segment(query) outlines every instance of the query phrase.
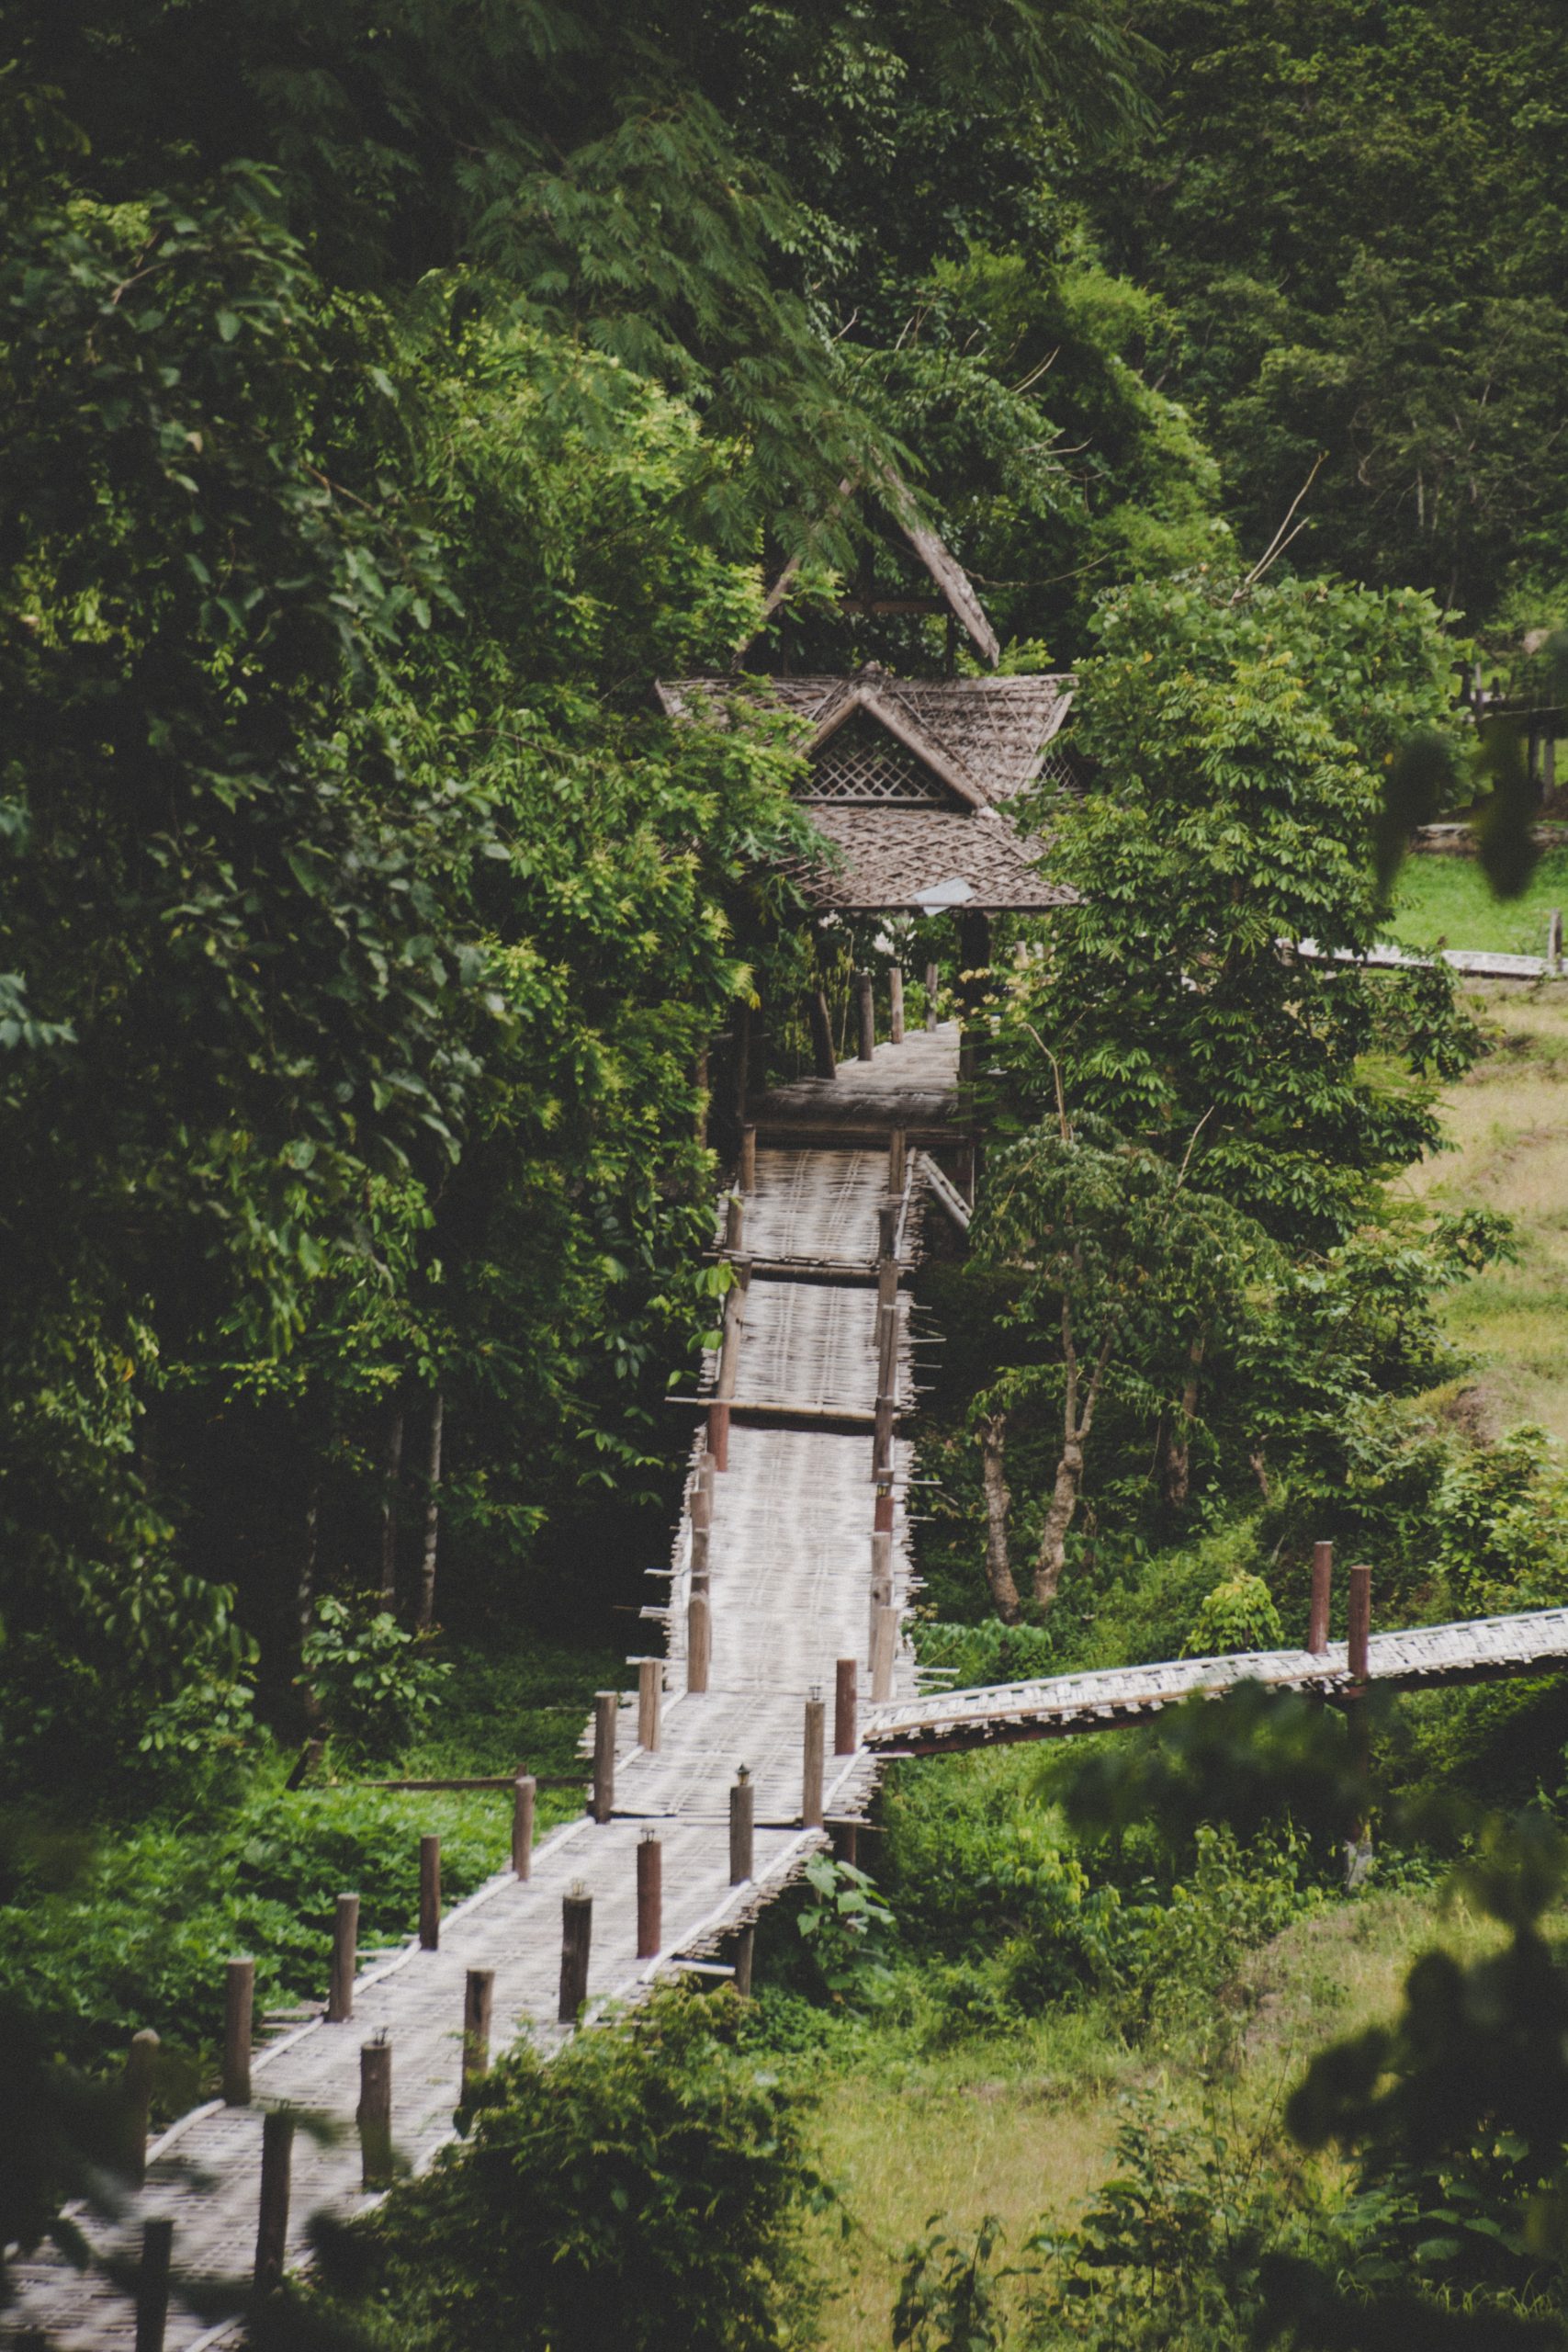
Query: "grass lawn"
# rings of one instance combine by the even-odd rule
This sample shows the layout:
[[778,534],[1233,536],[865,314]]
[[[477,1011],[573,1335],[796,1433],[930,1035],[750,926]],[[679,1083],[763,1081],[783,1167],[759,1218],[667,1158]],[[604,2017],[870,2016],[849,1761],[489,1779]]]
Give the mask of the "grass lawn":
[[1243,1956],[1224,2003],[1236,2026],[1230,2061],[1215,2070],[1211,2051],[1154,2045],[1130,2052],[1093,2008],[1046,2013],[1021,2036],[980,2037],[924,2055],[898,2030],[871,2029],[830,2060],[815,2125],[818,2165],[841,2191],[852,2223],[847,2233],[824,2225],[816,2243],[818,2267],[828,2293],[822,2319],[822,2352],[874,2352],[891,2344],[890,2317],[908,2245],[925,2237],[934,2217],[944,2233],[964,2238],[989,2214],[1001,2220],[1013,2257],[1037,2224],[1072,2222],[1111,2171],[1113,2137],[1134,2095],[1179,2122],[1215,2100],[1238,2135],[1272,2131],[1284,2096],[1318,2048],[1396,2013],[1404,1974],[1417,1953],[1438,1944],[1468,1958],[1499,1933],[1457,1906],[1442,1913],[1436,1894],[1372,1889],[1354,1900],[1333,1900],[1298,1920],[1265,1948]]
[[1540,956],[1545,953],[1549,917],[1555,907],[1568,910],[1568,850],[1559,849],[1543,855],[1526,892],[1518,899],[1506,903],[1495,899],[1475,859],[1448,854],[1414,854],[1406,858],[1400,875],[1394,909],[1385,934],[1409,948],[1428,948],[1439,943],[1450,948]]
[[1421,1165],[1407,1181],[1415,1194],[1447,1211],[1483,1204],[1513,1217],[1518,1262],[1500,1265],[1450,1295],[1443,1314],[1451,1337],[1475,1358],[1489,1418],[1496,1427],[1525,1419],[1540,1423],[1568,1448],[1568,981],[1531,987],[1494,983],[1469,996],[1495,1038],[1492,1051],[1447,1093],[1445,1124],[1453,1149]]

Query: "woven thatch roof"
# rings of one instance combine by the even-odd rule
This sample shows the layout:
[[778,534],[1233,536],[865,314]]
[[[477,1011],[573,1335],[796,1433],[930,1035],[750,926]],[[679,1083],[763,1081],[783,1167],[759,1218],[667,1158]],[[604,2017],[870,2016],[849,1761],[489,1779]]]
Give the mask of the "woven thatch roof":
[[659,695],[668,714],[727,722],[732,707],[748,700],[799,718],[811,771],[800,792],[818,830],[840,854],[808,875],[812,896],[846,912],[895,910],[943,902],[989,911],[1041,911],[1069,901],[1073,893],[1043,878],[1004,805],[1039,778],[1071,704],[1073,681],[1066,675],[922,680],[897,679],[874,663],[852,676],[795,676],[744,680],[694,678],[660,684]]

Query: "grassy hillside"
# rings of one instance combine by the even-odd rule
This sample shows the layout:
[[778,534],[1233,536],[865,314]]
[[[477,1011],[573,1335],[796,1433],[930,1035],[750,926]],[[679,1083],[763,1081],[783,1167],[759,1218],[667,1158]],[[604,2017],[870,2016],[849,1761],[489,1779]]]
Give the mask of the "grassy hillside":
[[[1568,983],[1525,989],[1505,984],[1479,990],[1475,1001],[1494,1038],[1492,1049],[1448,1094],[1444,1124],[1454,1148],[1413,1170],[1409,1182],[1416,1195],[1450,1211],[1478,1204],[1504,1211],[1514,1220],[1517,1262],[1498,1264],[1450,1295],[1443,1312],[1451,1336],[1476,1358],[1478,1397],[1493,1427],[1524,1419],[1539,1422],[1568,1446]],[[1469,872],[1459,861],[1442,862],[1441,871]]]
[[1526,891],[1517,899],[1504,903],[1494,897],[1475,860],[1444,854],[1408,857],[1401,872],[1395,906],[1387,935],[1411,947],[1427,947],[1439,943],[1450,948],[1538,956],[1544,954],[1549,919],[1553,909],[1568,909],[1568,850],[1554,850],[1542,857]]

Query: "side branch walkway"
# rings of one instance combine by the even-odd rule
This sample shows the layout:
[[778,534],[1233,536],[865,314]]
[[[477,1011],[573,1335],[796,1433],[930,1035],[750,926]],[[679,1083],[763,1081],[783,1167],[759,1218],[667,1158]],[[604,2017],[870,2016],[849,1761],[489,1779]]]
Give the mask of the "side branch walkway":
[[[299,2261],[311,2213],[365,2207],[356,2133],[361,2045],[383,2036],[391,2052],[393,2137],[402,2159],[421,2169],[449,2137],[459,2092],[468,1972],[493,1971],[492,2045],[501,2048],[526,2030],[543,2048],[558,2047],[563,1898],[584,1892],[592,1901],[586,2019],[640,1996],[655,1979],[741,1931],[827,1838],[803,1813],[807,1701],[825,1699],[822,1813],[853,1817],[868,1797],[877,1766],[862,1746],[834,1753],[837,1664],[854,1660],[857,1711],[871,1698],[873,1639],[881,1642],[878,1698],[913,1698],[914,1667],[895,1635],[909,1581],[906,1510],[909,1457],[895,1419],[913,1394],[907,1302],[897,1281],[917,1252],[921,1199],[904,1131],[952,1119],[958,1036],[949,1026],[844,1069],[826,1114],[773,1097],[732,1239],[743,1283],[731,1295],[724,1355],[711,1366],[710,1442],[727,1460],[716,1475],[694,1464],[663,1600],[646,1612],[665,1628],[667,1661],[656,1746],[639,1747],[636,1694],[615,1707],[614,1774],[596,1771],[598,1811],[555,1832],[533,1853],[528,1877],[502,1872],[446,1917],[434,1951],[413,1944],[357,1977],[349,2022],[312,2021],[254,2055],[251,2105],[207,2104],[183,2118],[149,2150],[147,2184],[117,2226],[91,2231],[97,2252],[134,2261],[147,2219],[171,2219],[175,2276],[246,2280],[255,2257],[264,2110],[284,2106],[343,2126],[334,2140],[295,2135],[287,2256]],[[137,2336],[133,2306],[97,2269],[79,2274],[48,2253],[17,2269],[17,2300],[0,2322],[0,2342],[44,2338],[65,2352],[130,2352]],[[662,1923],[656,1954],[638,1957],[637,1848],[649,1835],[661,1846]],[[745,1765],[756,1819],[750,1875],[731,1883],[728,1791]],[[175,2294],[164,2338],[171,2352],[238,2341],[238,2322],[209,2328]]]

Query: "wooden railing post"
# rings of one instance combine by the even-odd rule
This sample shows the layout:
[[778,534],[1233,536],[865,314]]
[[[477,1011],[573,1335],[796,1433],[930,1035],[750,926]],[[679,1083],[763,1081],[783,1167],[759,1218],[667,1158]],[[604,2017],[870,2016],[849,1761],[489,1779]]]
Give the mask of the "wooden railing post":
[[462,2094],[465,2098],[477,2087],[488,2070],[494,1977],[494,1969],[479,1968],[466,1971],[463,2019]]
[[439,1948],[441,1914],[441,1865],[439,1835],[428,1834],[421,1837],[419,1851],[419,1940],[422,1950],[434,1951]]
[[646,1752],[654,1753],[660,1749],[661,1731],[661,1702],[664,1666],[660,1658],[642,1658],[638,1664],[637,1743]]
[[290,2191],[291,2154],[296,2119],[290,2111],[281,2109],[266,2112],[263,2123],[262,2159],[254,2283],[258,2294],[270,2294],[281,2285],[286,2258]]
[[360,2097],[355,2117],[361,2146],[362,2186],[368,2190],[389,2185],[393,2175],[391,2124],[391,2047],[383,2035],[360,2046]]
[[705,1694],[709,1686],[712,1637],[710,1600],[705,1577],[699,1589],[694,1579],[687,1605],[686,1687],[688,1694]]
[[143,2029],[131,2036],[124,2075],[124,2150],[126,2173],[133,2185],[139,2188],[144,2183],[151,2107],[160,2049],[160,2036],[151,2029]]
[[741,1250],[744,1227],[744,1203],[739,1193],[731,1193],[728,1197],[726,1208],[725,1249],[732,1253]]
[[824,1763],[825,1706],[821,1698],[815,1693],[805,1703],[804,1727],[802,1799],[802,1826],[819,1829],[824,1824]]
[[875,1040],[874,981],[871,972],[856,973],[854,982],[857,1024],[858,1057],[863,1063],[873,1060]]
[[900,1197],[896,1195],[880,1201],[877,1207],[878,1227],[878,1262],[895,1258],[897,1227],[902,1205]]
[[225,2024],[221,2084],[224,2103],[232,2106],[249,2106],[251,2098],[251,2053],[253,2032],[255,1962],[251,1957],[238,1957],[228,1960],[225,1971]]
[[744,2000],[750,1997],[752,1986],[755,1933],[754,1926],[747,1925],[737,1932],[734,1948],[734,1988],[739,1997]]
[[868,1645],[874,1647],[878,1611],[893,1601],[892,1534],[883,1531],[874,1532],[871,1543],[872,1560],[869,1601]]
[[894,1498],[890,1478],[879,1482],[874,1504],[874,1527],[875,1532],[891,1533],[894,1524]]
[[857,1747],[858,1661],[853,1657],[836,1660],[835,1679],[834,1751],[837,1756],[852,1755]]
[[514,1876],[524,1882],[530,1878],[535,1829],[536,1782],[534,1776],[520,1772],[513,1783],[513,1807],[512,1838],[512,1866]]
[[742,1125],[738,1171],[739,1189],[748,1195],[755,1192],[757,1181],[756,1172],[757,1132],[755,1124],[747,1124]]
[[141,2258],[137,2277],[135,2352],[164,2352],[174,2223],[171,2218],[150,2218],[143,2222]]
[[585,1885],[579,1880],[562,1899],[562,1944],[558,2021],[574,2025],[587,1998],[592,1935],[592,1899]]
[[895,1419],[895,1401],[892,1395],[885,1391],[876,1396],[874,1425],[874,1454],[873,1477],[879,1481],[890,1476],[892,1472]]
[[892,1130],[889,1138],[888,1191],[891,1196],[901,1199],[904,1191],[908,1163],[908,1131],[899,1127]]
[[896,964],[889,967],[888,978],[890,1011],[890,1041],[896,1046],[904,1043],[905,1032],[904,976],[901,967]]
[[1319,1541],[1314,1544],[1312,1566],[1311,1593],[1307,1650],[1313,1654],[1321,1656],[1328,1647],[1333,1552],[1332,1542]]
[[325,2021],[331,2023],[352,2020],[356,1968],[359,1901],[358,1894],[339,1894],[335,1905],[333,1950]]
[[595,1693],[592,1810],[593,1819],[601,1825],[609,1822],[614,1810],[618,1693],[611,1690]]
[[872,1701],[873,1704],[884,1704],[891,1700],[896,1651],[897,1611],[891,1604],[882,1604],[876,1610],[871,1660]]
[[637,1957],[640,1960],[655,1957],[661,1948],[661,1844],[651,1828],[642,1831],[637,1849]]
[[1359,1565],[1351,1567],[1349,1573],[1348,1669],[1353,1682],[1363,1684],[1368,1680],[1371,1619],[1371,1566]]
[[736,1780],[729,1792],[729,1867],[731,1885],[743,1883],[753,1877],[754,1842],[754,1792],[748,1768],[743,1764],[739,1767]]

